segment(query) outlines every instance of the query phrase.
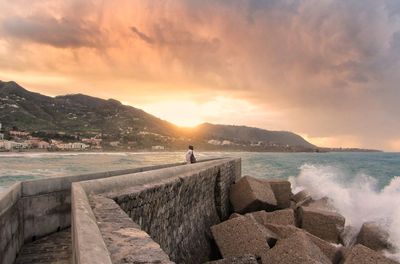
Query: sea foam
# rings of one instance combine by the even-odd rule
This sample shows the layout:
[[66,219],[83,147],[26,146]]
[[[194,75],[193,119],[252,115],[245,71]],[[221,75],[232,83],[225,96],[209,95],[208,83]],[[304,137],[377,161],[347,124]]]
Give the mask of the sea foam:
[[306,188],[311,194],[314,199],[319,199],[326,196],[331,198],[334,206],[346,219],[346,225],[349,230],[354,230],[348,233],[347,241],[353,240],[364,222],[372,221],[376,222],[389,233],[389,239],[392,244],[396,246],[398,250],[395,254],[387,253],[387,256],[400,261],[400,208],[399,204],[400,200],[400,177],[393,177],[390,183],[382,189],[378,189],[378,183],[376,179],[366,174],[360,173],[354,176],[332,166],[315,165],[305,164],[300,167],[300,174],[296,177],[289,177],[295,192]]

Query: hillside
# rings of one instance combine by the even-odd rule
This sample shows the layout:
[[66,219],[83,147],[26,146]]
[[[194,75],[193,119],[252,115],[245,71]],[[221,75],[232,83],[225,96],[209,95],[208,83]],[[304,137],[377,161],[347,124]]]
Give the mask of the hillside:
[[215,125],[206,123],[192,129],[183,129],[134,107],[121,104],[120,102],[112,99],[106,100],[81,94],[51,97],[28,91],[14,82],[0,82],[0,121],[6,131],[14,128],[31,132],[38,131],[49,133],[64,133],[74,135],[101,134],[108,140],[117,140],[123,143],[131,143],[140,148],[146,148],[154,144],[165,144],[169,149],[180,148],[191,142],[201,146],[206,149],[210,147],[241,149],[256,145],[263,146],[262,151],[268,146],[294,146],[311,149],[316,147],[292,132],[278,131],[271,131],[243,126]]
[[194,132],[198,138],[206,139],[210,138],[220,140],[229,139],[236,142],[249,143],[268,142],[272,144],[296,146],[300,146],[312,148],[315,148],[315,146],[305,140],[300,136],[291,132],[283,131],[272,131],[256,128],[243,126],[221,125],[217,125],[205,123],[195,128]]
[[14,82],[0,82],[0,120],[5,128],[17,127],[24,130],[31,131],[39,130],[50,131],[81,132],[89,132],[87,131],[110,133],[118,133],[129,130],[138,131],[145,129],[154,132],[172,136],[176,135],[176,126],[153,116],[139,109],[130,106],[126,106],[115,100],[110,99],[106,100],[79,94],[62,96],[58,96],[54,98],[35,93],[29,92]]

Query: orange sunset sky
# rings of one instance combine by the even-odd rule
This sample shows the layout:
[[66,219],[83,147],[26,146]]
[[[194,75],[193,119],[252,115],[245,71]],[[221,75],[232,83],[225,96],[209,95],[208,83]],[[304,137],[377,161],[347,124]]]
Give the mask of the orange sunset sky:
[[391,151],[400,151],[400,1],[396,0],[201,0],[106,0],[100,1],[78,0],[0,0],[0,79],[4,81],[14,80],[27,89],[52,96],[75,93],[82,93],[103,98],[114,98],[179,125],[191,126],[204,122],[245,125],[275,130],[289,130],[299,134],[318,146],[375,148]]

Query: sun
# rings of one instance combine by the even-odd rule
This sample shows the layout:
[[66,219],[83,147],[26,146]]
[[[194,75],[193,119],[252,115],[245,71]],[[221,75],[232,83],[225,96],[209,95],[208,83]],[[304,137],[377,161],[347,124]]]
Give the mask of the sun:
[[172,118],[166,118],[166,120],[180,127],[184,127],[190,128],[195,127],[205,122],[199,119],[186,118],[180,117],[175,120]]
[[166,102],[160,102],[148,105],[142,106],[143,110],[160,118],[170,122],[178,126],[183,127],[194,127],[205,122],[202,116],[203,116],[202,109],[200,105],[194,102],[188,101],[168,101]]

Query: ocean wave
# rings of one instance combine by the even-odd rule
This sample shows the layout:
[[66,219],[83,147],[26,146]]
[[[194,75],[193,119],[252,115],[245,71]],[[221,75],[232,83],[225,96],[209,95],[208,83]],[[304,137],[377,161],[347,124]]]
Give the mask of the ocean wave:
[[69,175],[67,174],[71,171],[64,169],[66,168],[54,168],[50,169],[46,168],[37,168],[33,169],[27,169],[23,170],[11,169],[0,169],[0,177],[10,177],[27,176],[48,177],[55,177]]
[[[335,167],[331,166],[305,164],[300,167],[300,174],[296,177],[289,177],[295,192],[302,189],[307,189],[311,194],[314,199],[319,199],[325,196],[331,198],[334,206],[346,219],[346,225],[355,231],[351,233],[352,237],[356,235],[364,222],[375,221],[389,233],[389,241],[399,249],[400,249],[400,210],[397,204],[400,199],[400,177],[393,177],[389,184],[380,189],[376,179],[366,174],[360,173],[353,175]],[[400,250],[394,254],[387,254],[392,258],[400,261]],[[347,238],[349,241],[355,238]]]

